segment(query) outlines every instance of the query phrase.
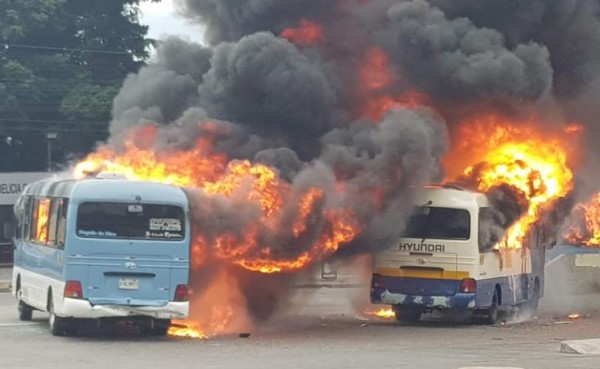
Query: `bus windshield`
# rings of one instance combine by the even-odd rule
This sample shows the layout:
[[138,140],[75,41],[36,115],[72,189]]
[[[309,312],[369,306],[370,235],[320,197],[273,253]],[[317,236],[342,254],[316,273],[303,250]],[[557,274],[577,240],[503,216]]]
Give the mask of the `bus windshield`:
[[424,207],[417,207],[414,212],[408,223],[403,236],[407,238],[430,239],[468,240],[470,237],[470,215],[467,210],[450,208],[422,206]]
[[77,235],[84,238],[166,240],[178,241],[183,239],[185,234],[185,213],[181,207],[170,205],[145,204],[112,203],[98,202],[87,202],[79,205],[77,216]]

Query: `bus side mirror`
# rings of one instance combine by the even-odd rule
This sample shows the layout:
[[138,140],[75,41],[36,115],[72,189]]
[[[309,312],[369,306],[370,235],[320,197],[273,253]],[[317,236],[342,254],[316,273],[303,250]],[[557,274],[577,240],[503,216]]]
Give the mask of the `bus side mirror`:
[[13,222],[5,222],[3,225],[3,230],[4,238],[7,239],[13,239],[15,236],[15,226]]

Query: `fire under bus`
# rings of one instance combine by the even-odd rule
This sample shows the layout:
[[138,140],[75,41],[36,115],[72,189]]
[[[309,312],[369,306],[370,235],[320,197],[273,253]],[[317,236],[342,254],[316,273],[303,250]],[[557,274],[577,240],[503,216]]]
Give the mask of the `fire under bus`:
[[482,223],[491,216],[489,199],[483,194],[452,187],[427,187],[417,197],[414,213],[408,223],[404,236],[376,257],[371,283],[370,298],[372,303],[391,305],[397,321],[418,322],[422,314],[435,311],[465,313],[477,322],[495,324],[499,319],[499,312],[510,310],[534,312],[542,295],[544,279],[544,248],[539,246],[538,233],[536,229],[530,231],[523,245],[507,245],[505,241],[492,245],[479,244],[479,231],[485,231]]

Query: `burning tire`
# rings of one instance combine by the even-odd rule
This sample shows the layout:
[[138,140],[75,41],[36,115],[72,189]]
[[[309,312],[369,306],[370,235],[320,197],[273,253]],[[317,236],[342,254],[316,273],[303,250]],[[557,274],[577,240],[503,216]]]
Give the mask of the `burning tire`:
[[394,308],[395,317],[397,321],[402,322],[412,323],[416,323],[420,321],[422,313],[422,311],[416,309]]

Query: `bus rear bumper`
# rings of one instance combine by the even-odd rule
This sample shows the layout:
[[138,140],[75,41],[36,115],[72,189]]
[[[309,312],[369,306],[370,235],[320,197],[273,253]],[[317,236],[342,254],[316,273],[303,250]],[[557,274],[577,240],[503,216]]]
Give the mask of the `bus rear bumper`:
[[92,305],[89,301],[69,298],[64,298],[61,309],[57,308],[56,315],[63,317],[68,317],[88,319],[95,319],[99,318],[144,316],[159,319],[178,319],[187,318],[189,311],[189,302],[170,302],[163,306],[140,306],[118,305]]
[[456,293],[451,296],[439,296],[417,295],[413,295],[398,293],[393,293],[387,290],[380,291],[372,290],[371,293],[371,302],[377,304],[382,304],[409,307],[419,307],[425,309],[475,309],[476,305],[475,297],[475,293]]

